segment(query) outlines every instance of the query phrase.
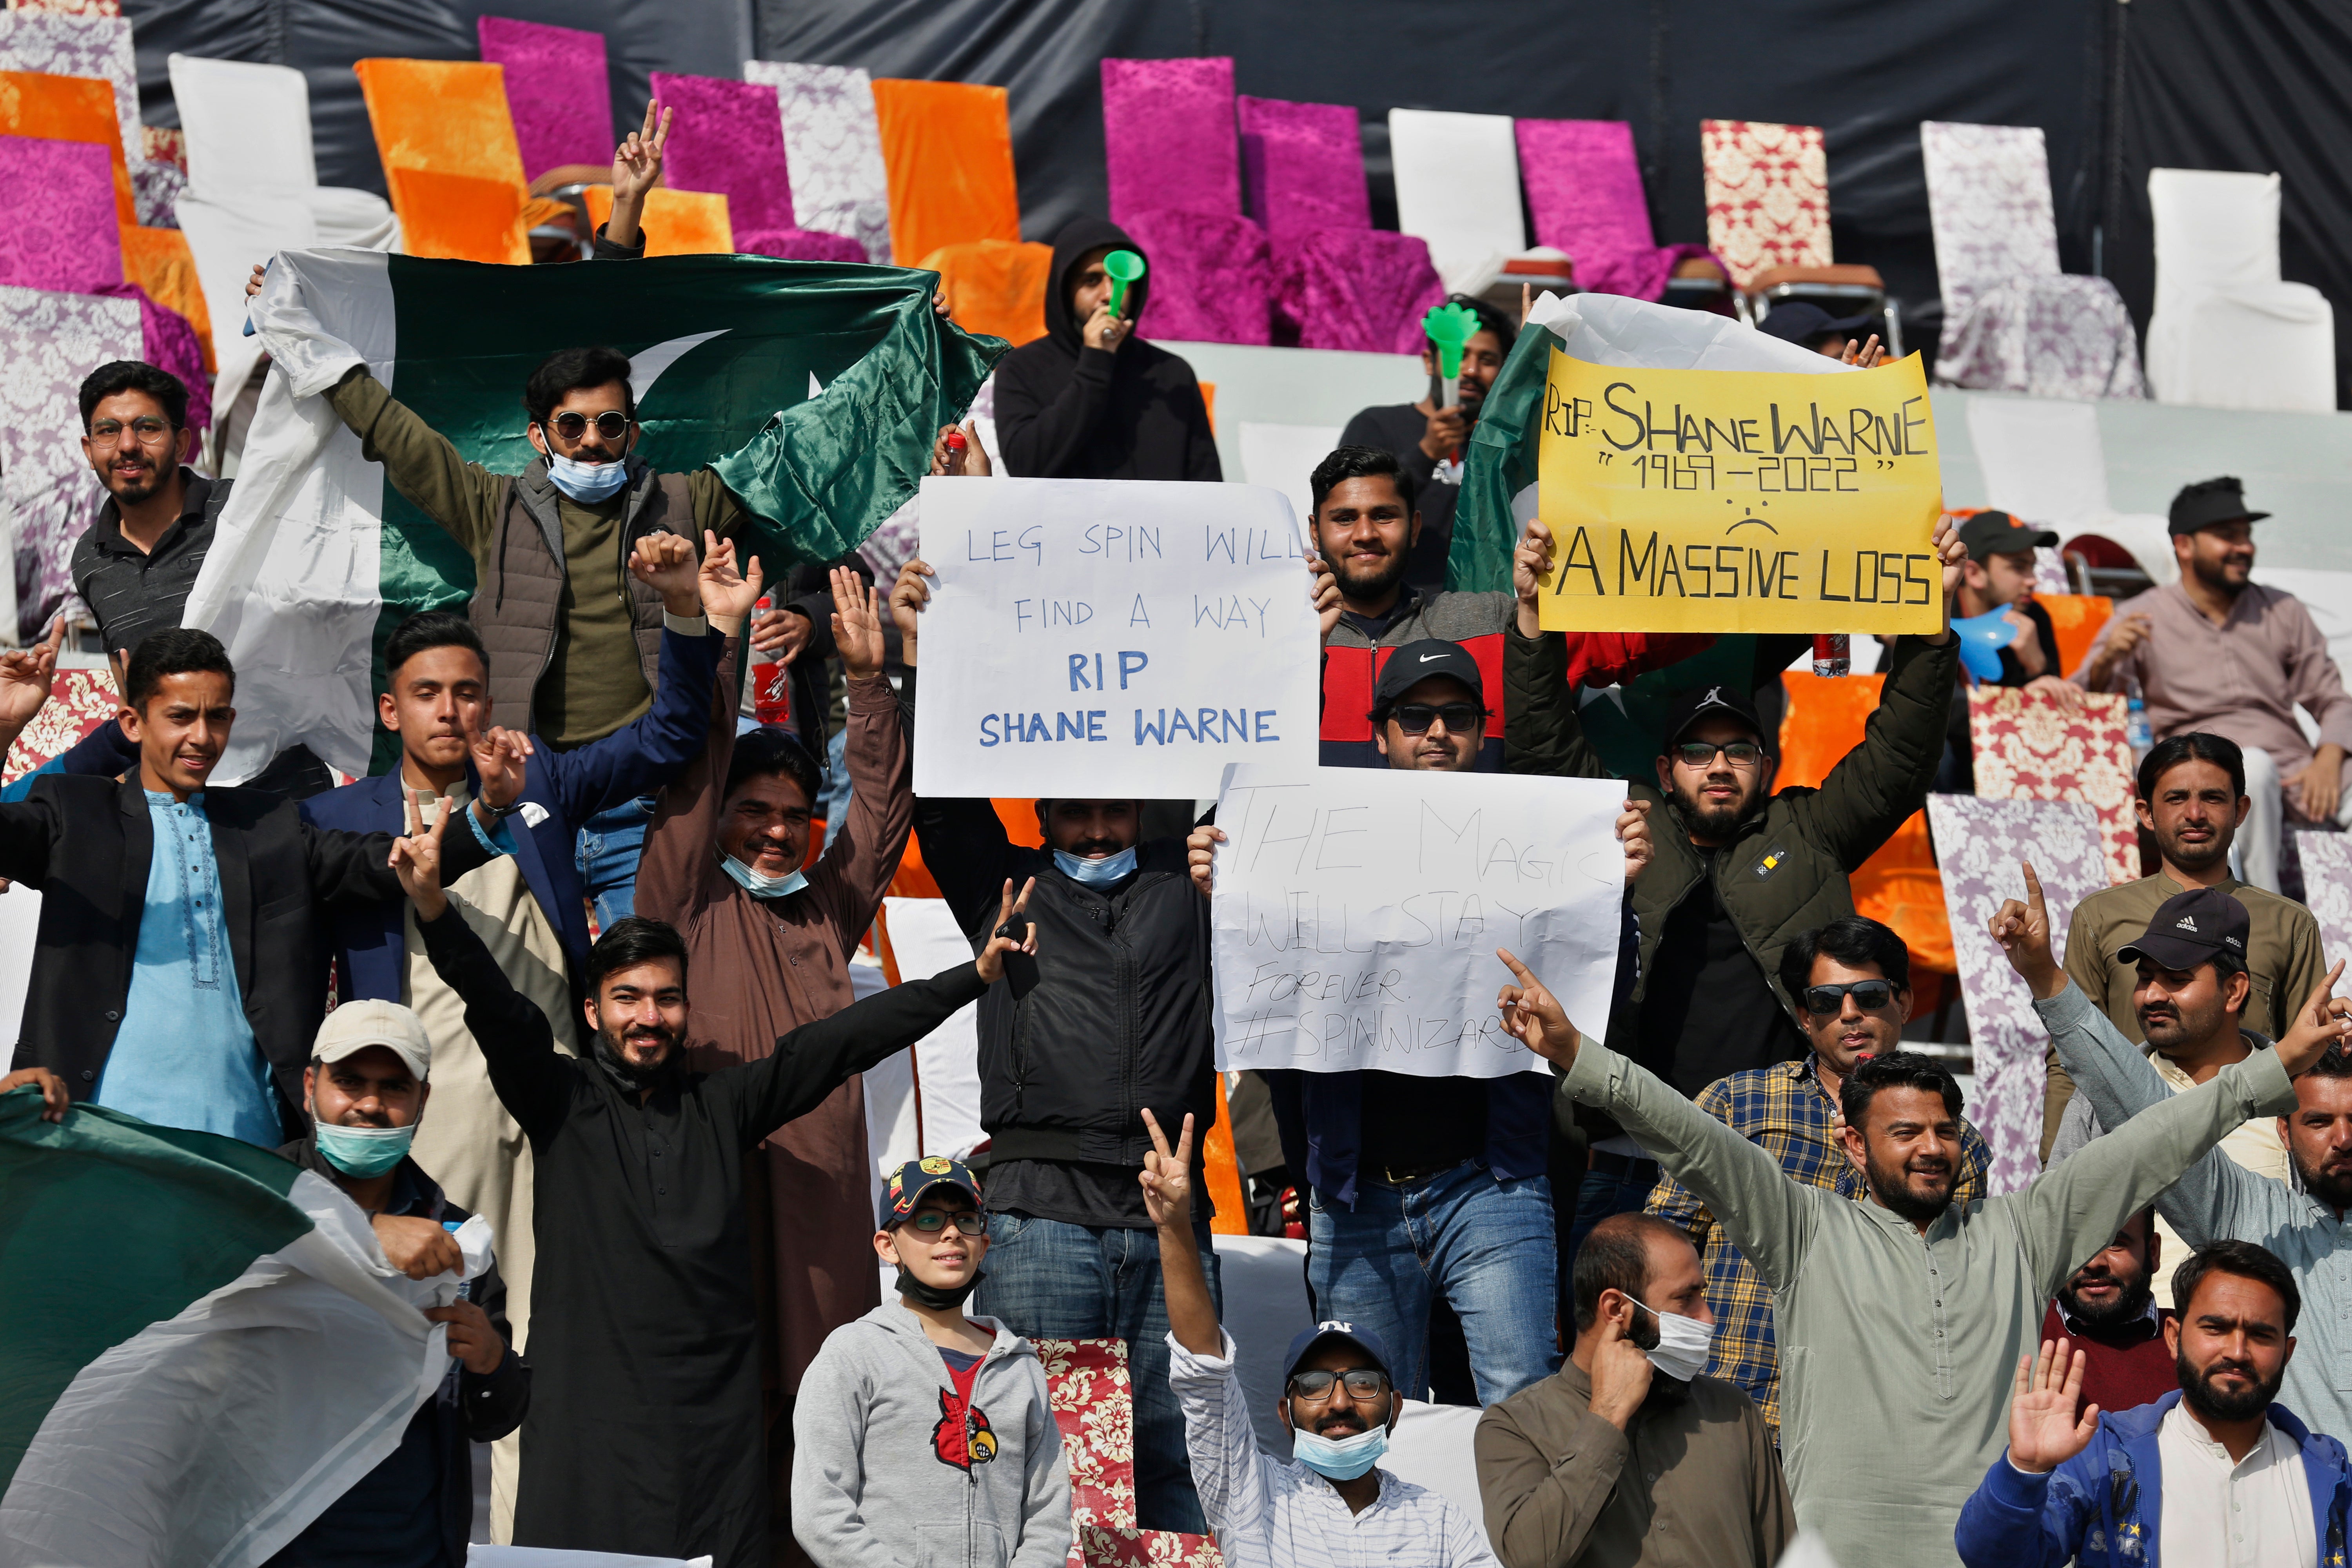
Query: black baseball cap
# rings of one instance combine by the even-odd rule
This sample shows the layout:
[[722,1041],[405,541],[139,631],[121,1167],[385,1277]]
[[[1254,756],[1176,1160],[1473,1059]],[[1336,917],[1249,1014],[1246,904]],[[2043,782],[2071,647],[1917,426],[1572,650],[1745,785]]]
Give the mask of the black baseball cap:
[[2140,939],[2118,952],[2118,960],[2131,965],[2145,958],[2165,969],[2189,972],[2225,950],[2242,962],[2246,956],[2251,918],[2240,900],[2216,888],[2200,888],[2179,893],[2167,900],[2153,915]]
[[1483,678],[1475,658],[1457,643],[1437,639],[1423,639],[1398,647],[1388,658],[1375,685],[1374,700],[1376,708],[1389,704],[1423,680],[1437,677],[1451,677],[1465,685],[1480,703],[1484,704]]
[[1957,532],[1970,560],[1982,563],[1990,555],[2025,553],[2041,547],[2055,547],[2061,538],[2055,531],[2031,528],[2005,511],[1986,510],[1968,519]]
[[1884,323],[1875,312],[1865,312],[1844,318],[1833,318],[1819,306],[1805,301],[1791,301],[1773,306],[1758,327],[1763,332],[1802,346],[1811,346],[1820,338],[1833,335],[1843,338],[1858,338],[1867,329],[1883,330]]
[[1684,692],[1670,710],[1661,742],[1661,754],[1676,743],[1691,727],[1703,719],[1717,714],[1726,715],[1745,723],[1769,749],[1769,739],[1763,722],[1748,694],[1735,686],[1718,683]]
[[2224,476],[2188,485],[2178,493],[2170,505],[2168,531],[2174,536],[2193,533],[2206,527],[2238,521],[2257,521],[2273,515],[2267,512],[2250,510],[2244,502],[2242,482],[2236,478]]
[[1394,1383],[1394,1377],[1381,1341],[1375,1331],[1345,1321],[1326,1320],[1295,1336],[1285,1356],[1284,1372],[1286,1385],[1302,1361],[1319,1344],[1328,1339],[1338,1338],[1352,1343],[1363,1352],[1380,1370]]

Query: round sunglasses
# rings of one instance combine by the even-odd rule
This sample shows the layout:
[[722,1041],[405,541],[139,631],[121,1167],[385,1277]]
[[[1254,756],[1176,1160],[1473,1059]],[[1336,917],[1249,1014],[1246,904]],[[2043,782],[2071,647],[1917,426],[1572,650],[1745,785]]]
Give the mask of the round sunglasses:
[[[583,438],[590,424],[588,416],[576,412],[567,411],[554,416],[551,423],[556,433],[567,441],[576,442]],[[593,422],[600,436],[607,441],[617,442],[625,435],[629,425],[628,416],[619,411],[608,410],[596,416]]]

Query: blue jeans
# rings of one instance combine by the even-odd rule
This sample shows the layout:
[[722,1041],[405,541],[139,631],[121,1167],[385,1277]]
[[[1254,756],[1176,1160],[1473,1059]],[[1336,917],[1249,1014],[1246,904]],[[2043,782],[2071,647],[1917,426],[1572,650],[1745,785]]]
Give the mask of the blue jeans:
[[593,906],[600,932],[634,914],[634,885],[648,824],[656,805],[656,796],[645,795],[590,817],[577,832],[575,861],[586,895]]
[[[1183,1423],[1170,1381],[1169,1325],[1162,1286],[1157,1232],[1147,1228],[1094,1227],[1008,1214],[991,1214],[984,1276],[974,1299],[975,1310],[1031,1338],[1116,1338],[1127,1341],[1132,1395],[1138,1517],[1140,1528],[1205,1533],[1207,1527],[1189,1468]],[[1194,1226],[1212,1298],[1223,1309],[1219,1267],[1205,1221]]]
[[1433,1292],[1441,1292],[1462,1323],[1479,1402],[1490,1405],[1547,1376],[1559,1367],[1555,1229],[1548,1177],[1497,1181],[1483,1165],[1469,1163],[1402,1188],[1381,1184],[1360,1173],[1355,1209],[1341,1208],[1310,1189],[1308,1279],[1318,1319],[1346,1321],[1377,1332],[1388,1350],[1396,1385],[1411,1398],[1426,1398],[1428,1327]]
[[819,804],[817,812],[827,823],[825,844],[828,847],[843,830],[853,791],[845,760],[846,724],[834,734],[829,743],[827,763],[828,772],[824,797]]
[[[1602,1220],[1616,1215],[1642,1211],[1662,1171],[1655,1162],[1637,1158],[1620,1170],[1608,1170],[1598,1166],[1586,1172],[1580,1185],[1571,1227],[1568,1266],[1572,1271],[1574,1256],[1586,1236]],[[1601,1159],[1620,1158],[1602,1154]]]

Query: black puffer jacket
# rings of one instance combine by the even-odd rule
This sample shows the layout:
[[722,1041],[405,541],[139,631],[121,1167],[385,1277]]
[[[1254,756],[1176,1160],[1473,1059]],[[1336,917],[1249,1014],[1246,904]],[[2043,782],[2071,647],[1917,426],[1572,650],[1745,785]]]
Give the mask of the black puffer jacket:
[[[1215,1119],[1209,905],[1190,883],[1183,838],[1155,838],[1138,845],[1138,871],[1108,893],[1086,887],[1058,870],[1050,850],[1014,846],[988,799],[918,797],[914,826],[923,858],[967,937],[977,946],[997,923],[1003,885],[1037,879],[1026,912],[1039,928],[1034,984],[1009,965],[1010,984],[992,985],[980,1002],[978,1057],[982,1088],[981,1121],[992,1137],[992,1162],[1034,1159],[1104,1163],[1140,1170],[1150,1139],[1139,1113],[1147,1107],[1172,1135],[1189,1110],[1202,1137]],[[910,670],[901,702],[911,712],[914,680]]]
[[[1199,382],[1185,361],[1138,337],[1112,351],[1087,348],[1067,304],[1069,272],[1089,250],[1104,247],[1140,250],[1121,229],[1103,219],[1080,218],[1065,226],[1055,239],[1045,306],[1048,334],[1009,353],[996,366],[995,419],[1007,472],[1019,477],[1218,481],[1223,474]],[[1129,320],[1139,316],[1150,287],[1148,270],[1127,301]]]

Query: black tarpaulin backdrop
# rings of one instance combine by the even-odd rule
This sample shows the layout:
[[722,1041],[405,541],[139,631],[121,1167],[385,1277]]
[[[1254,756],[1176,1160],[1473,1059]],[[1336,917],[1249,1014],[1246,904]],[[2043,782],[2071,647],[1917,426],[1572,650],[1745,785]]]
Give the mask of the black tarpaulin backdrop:
[[1715,0],[1495,0],[1463,7],[1414,0],[124,0],[135,26],[145,120],[174,124],[165,64],[171,52],[292,64],[309,77],[321,183],[384,189],[351,61],[372,56],[474,58],[476,17],[485,12],[604,32],[617,125],[641,115],[651,69],[734,77],[746,56],[866,67],[876,75],[980,81],[1008,87],[1026,235],[1044,239],[1071,216],[1106,209],[1098,65],[1104,56],[1231,55],[1244,93],[1354,105],[1362,116],[1376,222],[1394,223],[1384,116],[1391,106],[1631,121],[1660,242],[1705,238],[1697,122],[1707,116],[1821,124],[1826,130],[1836,259],[1877,266],[1904,306],[1909,345],[1932,351],[1940,316],[1916,127],[1924,118],[2042,126],[2047,136],[2063,267],[2109,275],[2144,327],[2154,284],[2145,177],[2152,165],[2282,173],[2284,177],[2283,271],[2336,302],[2339,334],[2352,332],[2352,0],[1777,0],[1766,5]]

